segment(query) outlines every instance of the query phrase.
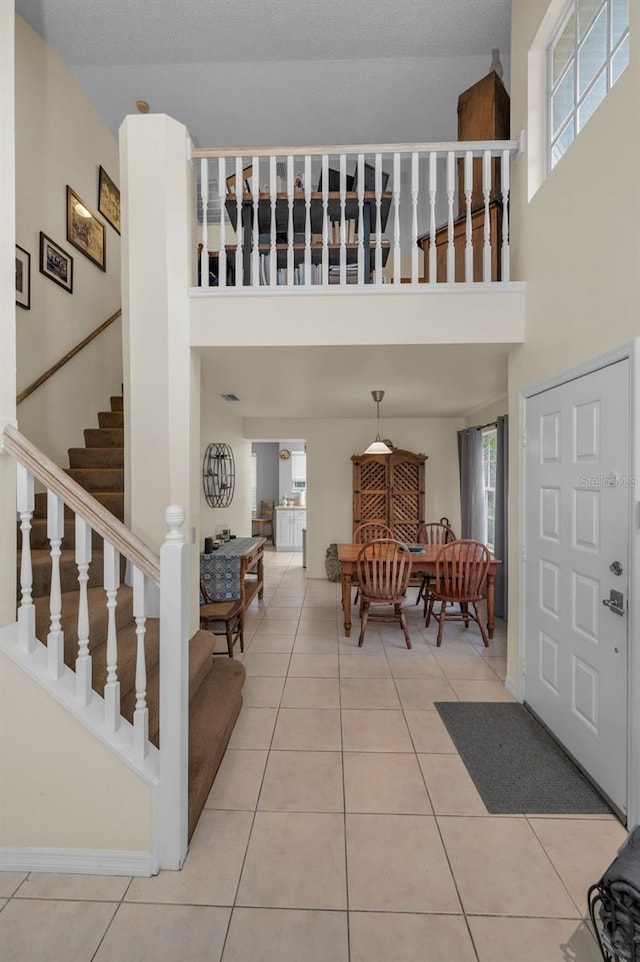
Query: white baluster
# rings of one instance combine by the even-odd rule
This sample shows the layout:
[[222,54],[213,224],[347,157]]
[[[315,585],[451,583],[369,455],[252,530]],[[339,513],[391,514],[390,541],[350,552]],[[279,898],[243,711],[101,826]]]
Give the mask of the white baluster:
[[133,611],[136,627],[136,663],[135,680],[136,700],[133,718],[134,734],[134,747],[136,755],[140,758],[144,758],[148,751],[148,710],[146,700],[146,690],[147,680],[145,650],[146,616],[145,609],[145,575],[134,565],[133,570]]
[[276,218],[277,206],[277,159],[273,154],[270,158],[270,174],[269,187],[271,214],[270,227],[270,263],[269,278],[270,286],[276,286],[277,282],[277,249],[276,245],[277,233],[277,222]]
[[417,213],[419,189],[419,156],[417,152],[413,152],[411,156],[411,182],[412,216],[411,245],[411,280],[413,284],[418,283],[419,257],[419,251],[417,239],[418,235],[418,217]]
[[305,286],[309,286],[312,282],[311,255],[311,156],[306,154],[304,162],[304,181],[305,203],[305,249],[304,260]]
[[400,235],[400,218],[399,213],[401,182],[401,159],[400,154],[396,152],[393,156],[393,195],[394,217],[394,243],[393,266],[393,284],[399,284],[401,280],[401,258]]
[[158,828],[160,863],[164,869],[179,869],[185,858],[187,847],[188,722],[188,651],[189,549],[180,530],[185,520],[184,508],[172,506],[165,511],[165,521],[170,529],[160,552],[160,690],[159,701],[160,723],[160,771]]
[[429,248],[429,280],[430,284],[436,284],[437,280],[436,216],[437,171],[437,151],[431,151],[429,155],[429,187],[430,209],[430,226],[429,235],[430,239]]
[[346,222],[346,154],[341,154],[339,158],[340,188],[340,285],[346,285],[346,265],[347,261],[346,238],[347,229]]
[[49,489],[47,495],[47,534],[51,547],[50,618],[50,628],[47,638],[47,671],[50,677],[56,680],[60,679],[63,673],[64,659],[64,636],[61,627],[61,588],[60,567],[61,545],[64,534],[64,505],[62,499]]
[[485,283],[491,281],[491,247],[490,224],[490,212],[491,174],[491,150],[485,150],[483,156],[483,186],[484,208],[484,237],[483,260],[483,279]]
[[358,274],[358,284],[363,284],[365,280],[365,257],[367,265],[369,264],[370,251],[370,247],[365,251],[364,240],[364,204],[365,184],[364,165],[365,161],[364,154],[358,154],[357,159],[357,193],[358,215],[358,248],[357,252]]
[[502,154],[501,177],[502,205],[502,240],[501,263],[501,280],[506,283],[510,281],[510,250],[509,227],[509,201],[510,179],[510,155],[508,150],[504,150]]
[[455,155],[453,151],[449,151],[447,155],[447,188],[448,210],[448,225],[447,268],[446,277],[447,283],[453,283],[455,280],[455,255],[454,232],[454,208],[455,186]]
[[202,246],[200,264],[200,287],[209,288],[209,260],[208,237],[208,189],[209,185],[208,180],[208,159],[203,157],[200,162],[200,188],[202,212],[202,225],[201,238]]
[[288,202],[288,219],[287,236],[288,240],[287,251],[287,285],[294,285],[295,256],[294,251],[294,179],[293,156],[289,155],[287,158],[287,180]]
[[227,287],[226,223],[226,161],[223,156],[218,159],[218,197],[220,212],[219,243],[218,276],[218,287]]
[[471,214],[473,183],[473,156],[472,151],[466,151],[464,165],[464,187],[466,210],[466,215],[465,232],[466,236],[465,253],[465,280],[468,284],[473,281],[473,254],[472,231],[472,218]]
[[246,239],[244,236],[243,219],[243,194],[244,190],[243,167],[243,161],[242,157],[236,157],[235,162],[235,188],[236,210],[236,249],[235,264],[236,286],[240,286],[244,283],[243,264],[243,250]]
[[375,194],[376,216],[375,241],[375,269],[376,285],[382,284],[382,227],[381,212],[382,190],[382,165],[381,153],[375,154]]
[[79,596],[77,631],[78,639],[78,654],[75,665],[76,683],[76,696],[82,705],[88,705],[92,697],[92,660],[89,647],[88,583],[89,579],[88,571],[92,556],[92,533],[91,528],[85,520],[76,514],[75,519],[75,559],[78,570]]
[[322,207],[323,211],[322,228],[322,285],[328,285],[329,267],[329,252],[328,248],[329,240],[329,214],[328,210],[329,204],[328,163],[328,155],[322,154]]
[[259,158],[254,156],[252,159],[252,189],[253,211],[253,218],[252,239],[253,243],[252,260],[252,287],[259,286],[262,280],[261,271],[260,235],[259,216],[260,187],[259,172]]
[[18,463],[17,468],[17,511],[20,519],[21,535],[21,554],[20,577],[21,601],[18,613],[19,646],[24,652],[32,652],[35,648],[35,607],[32,600],[32,588],[33,580],[30,537],[34,507],[34,478],[27,469]]
[[107,598],[108,623],[106,649],[106,663],[107,673],[104,691],[105,707],[105,722],[109,730],[113,732],[118,730],[120,722],[120,686],[117,676],[117,639],[116,620],[117,592],[120,584],[119,571],[119,552],[105,539],[104,544],[104,575],[103,580]]

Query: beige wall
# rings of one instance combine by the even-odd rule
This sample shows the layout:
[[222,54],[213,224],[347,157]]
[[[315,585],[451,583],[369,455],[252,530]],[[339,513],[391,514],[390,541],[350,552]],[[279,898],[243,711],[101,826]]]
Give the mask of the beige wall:
[[[630,2],[631,63],[571,146],[528,202],[527,162],[514,165],[512,191],[512,250],[517,253],[516,275],[526,278],[526,343],[512,349],[509,359],[509,387],[511,474],[510,517],[518,518],[520,435],[518,400],[521,389],[619,345],[640,334],[640,246],[638,228],[640,221],[640,114],[637,107],[640,88],[640,4]],[[527,69],[529,50],[550,3],[514,0],[512,18],[512,130],[527,129],[527,104],[538,111],[543,107],[529,96]],[[519,575],[519,544],[516,524],[510,527],[509,678],[517,678]]]
[[[251,444],[245,435],[242,419],[234,412],[234,404],[223,401],[218,395],[216,385],[209,382],[202,390],[201,411],[201,439],[198,477],[200,490],[200,505],[199,544],[202,549],[204,536],[214,536],[217,526],[229,527],[233,533],[240,537],[251,535]],[[226,443],[232,448],[235,463],[236,483],[233,499],[228,508],[211,508],[206,501],[200,476],[203,457],[208,444],[213,442]]]
[[[66,185],[71,185],[88,206],[97,212],[99,165],[119,184],[118,146],[80,88],[74,75],[21,17],[16,19],[16,242],[31,253],[31,311],[18,310],[17,343],[17,389],[23,389],[120,307],[120,237],[106,222],[106,274],[66,240]],[[20,430],[63,467],[68,464],[66,448],[83,444],[83,428],[97,426],[97,411],[108,410],[109,395],[120,393],[122,378],[121,328],[118,321],[18,408]],[[41,230],[73,257],[73,294],[68,293],[39,272],[39,237]]]
[[[363,451],[376,434],[376,424],[374,419],[247,419],[244,423],[245,436],[254,440],[293,437],[307,440],[307,577],[312,578],[325,578],[325,552],[329,543],[350,541],[352,532],[352,454]],[[455,529],[459,529],[460,517],[457,451],[457,431],[464,426],[463,419],[396,419],[384,418],[385,433],[397,447],[426,454],[426,520],[435,520],[447,515]]]
[[[0,130],[0,184],[4,185],[0,193],[0,424],[15,421],[16,411],[15,338],[16,314],[24,314],[23,310],[15,306],[15,208],[13,187],[15,174],[14,99],[14,9],[12,3],[0,4]],[[7,455],[0,455],[0,626],[13,621],[15,616],[16,578],[15,550],[16,542],[15,485],[15,463]]]
[[490,423],[496,420],[497,416],[502,416],[508,413],[508,396],[506,394],[479,408],[469,413],[465,416],[465,427],[471,427]]
[[0,756],[2,763],[0,774],[0,847],[63,849],[122,852],[150,852],[152,817],[151,789],[105,746],[6,656],[0,654],[0,703],[2,707],[2,721],[0,725]]

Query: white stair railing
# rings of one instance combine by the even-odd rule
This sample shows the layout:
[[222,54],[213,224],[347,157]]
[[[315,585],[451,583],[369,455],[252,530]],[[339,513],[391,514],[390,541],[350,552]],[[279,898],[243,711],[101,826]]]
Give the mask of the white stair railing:
[[509,282],[510,278],[509,215],[510,165],[519,151],[519,141],[460,142],[265,149],[192,149],[199,181],[198,212],[201,222],[199,272],[199,287],[238,293],[299,288],[327,289],[331,285],[380,286],[387,283],[434,284]]
[[[155,821],[154,855],[160,868],[180,869],[187,851],[188,733],[188,551],[181,529],[185,519],[184,510],[176,505],[168,508],[164,517],[169,530],[159,558],[106,509],[10,425],[0,435],[1,448],[17,461],[17,508],[21,533],[20,596],[17,617],[17,646],[22,656],[32,657],[36,663],[43,651],[47,683],[59,686],[61,700],[71,697],[75,714],[100,732],[102,738],[157,785],[158,817]],[[130,565],[136,644],[135,673],[135,707],[131,724],[121,715],[117,628],[118,594],[121,582],[121,556]],[[45,643],[36,637],[36,609],[33,599],[33,552],[31,536],[35,506],[34,481],[46,487],[47,535],[50,545],[49,627]],[[93,689],[89,607],[89,568],[93,559],[92,538],[95,531],[103,540],[103,584],[107,622],[105,686],[102,695]],[[64,664],[64,635],[62,627],[62,602],[61,547],[64,534],[65,506],[75,513],[75,562],[78,594],[77,653],[72,667]],[[159,589],[160,749],[150,742],[145,639],[149,614],[146,600],[152,585]]]

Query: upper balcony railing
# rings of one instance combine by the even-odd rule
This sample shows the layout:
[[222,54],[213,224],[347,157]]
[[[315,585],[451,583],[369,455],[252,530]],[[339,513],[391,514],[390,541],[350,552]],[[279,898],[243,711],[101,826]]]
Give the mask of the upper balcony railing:
[[197,221],[200,227],[198,287],[239,292],[312,289],[319,291],[354,285],[366,290],[388,284],[506,283],[510,281],[509,213],[510,164],[519,151],[519,141],[476,141],[441,143],[262,149],[193,149],[198,175]]

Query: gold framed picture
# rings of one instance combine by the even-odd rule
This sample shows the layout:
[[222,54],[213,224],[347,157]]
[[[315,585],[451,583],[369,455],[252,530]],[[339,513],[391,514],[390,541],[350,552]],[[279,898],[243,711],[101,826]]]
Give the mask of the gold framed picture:
[[67,240],[103,271],[106,271],[106,257],[105,226],[93,211],[68,184],[67,186]]
[[120,191],[101,165],[99,168],[99,192],[98,210],[119,235],[121,232],[120,207]]

